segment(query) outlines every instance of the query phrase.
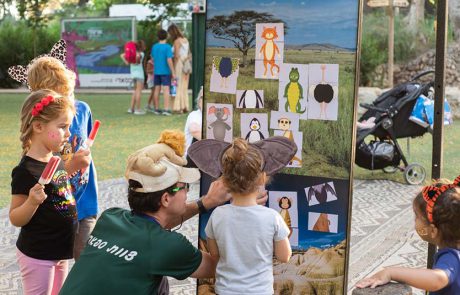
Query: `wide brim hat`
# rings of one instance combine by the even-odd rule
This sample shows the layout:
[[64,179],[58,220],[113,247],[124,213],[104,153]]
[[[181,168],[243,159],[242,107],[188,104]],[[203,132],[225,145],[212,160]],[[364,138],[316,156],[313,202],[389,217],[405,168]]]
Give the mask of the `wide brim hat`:
[[163,190],[168,188],[179,182],[188,183],[197,182],[200,178],[200,173],[198,169],[194,168],[187,168],[182,166],[186,164],[186,161],[175,154],[174,150],[166,144],[154,144],[135,152],[129,156],[127,168],[124,176],[129,180],[135,180],[141,184],[143,187],[134,189],[139,192],[154,192]]

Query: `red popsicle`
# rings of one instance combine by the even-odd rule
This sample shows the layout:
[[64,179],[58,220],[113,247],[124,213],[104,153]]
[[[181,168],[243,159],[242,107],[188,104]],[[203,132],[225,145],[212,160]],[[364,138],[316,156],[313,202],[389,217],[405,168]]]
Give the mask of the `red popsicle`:
[[95,120],[94,125],[86,141],[86,145],[89,149],[92,146],[96,136],[99,128],[100,126],[100,122],[99,120]]
[[52,156],[54,157],[51,157],[43,172],[38,182],[39,183],[42,185],[46,185],[46,184],[50,183],[51,180],[61,160],[61,158],[57,156]]

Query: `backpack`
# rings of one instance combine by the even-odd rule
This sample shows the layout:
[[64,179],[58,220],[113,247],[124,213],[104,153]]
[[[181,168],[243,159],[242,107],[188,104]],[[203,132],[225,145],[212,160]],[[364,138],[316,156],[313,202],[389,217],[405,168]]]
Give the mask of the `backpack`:
[[184,60],[183,65],[182,72],[185,74],[191,74],[192,72],[192,65],[191,56],[189,57],[188,58]]
[[127,62],[131,64],[135,64],[137,60],[137,56],[136,47],[137,49],[136,43],[132,41],[127,41],[129,42],[125,43],[124,50],[124,56]]

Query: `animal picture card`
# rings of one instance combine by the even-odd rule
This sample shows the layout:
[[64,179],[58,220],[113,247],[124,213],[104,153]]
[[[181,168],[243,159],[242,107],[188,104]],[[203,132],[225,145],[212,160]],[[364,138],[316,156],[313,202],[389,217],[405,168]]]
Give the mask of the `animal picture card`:
[[283,136],[288,138],[292,141],[294,141],[298,148],[296,153],[292,160],[285,166],[288,167],[293,167],[298,168],[302,167],[302,161],[303,133],[298,131],[294,131],[286,130],[287,131],[279,130],[275,130],[274,133],[275,136]]
[[323,183],[309,187],[305,188],[305,192],[307,199],[308,205],[311,206],[325,203],[334,201],[338,199],[336,191],[333,182],[326,182],[328,183]]
[[269,207],[273,209],[280,214],[283,219],[286,223],[289,228],[298,228],[298,206],[297,191],[268,191],[268,203]]
[[215,139],[227,142],[232,142],[233,138],[233,104],[221,104],[207,103],[206,106],[206,139]]
[[309,212],[308,217],[308,230],[320,232],[333,233],[337,233],[338,231],[338,215],[334,214],[323,213]]
[[[273,60],[259,59],[255,60],[255,76],[253,76],[257,79],[271,79],[275,80],[279,79],[279,76],[280,68],[282,64],[282,56],[280,56],[280,60]],[[279,50],[284,50],[284,43],[279,43],[281,44],[277,44],[277,48],[281,49]]]
[[236,93],[237,81],[239,73],[239,59],[235,58],[214,56],[212,64],[212,71],[210,81],[210,91],[213,92],[223,93],[234,94]]
[[241,124],[240,128],[241,132],[241,138],[245,139],[250,143],[252,143],[269,137],[268,124],[268,114],[264,113],[241,113]]
[[284,23],[260,23],[256,25],[256,40],[255,61],[256,59],[255,68],[255,78],[270,79],[278,79],[280,69],[279,67],[284,59]]
[[282,64],[280,72],[278,93],[279,101],[279,110],[287,112],[298,113],[301,119],[308,119],[307,115],[308,95],[308,65],[300,64]]
[[236,97],[236,107],[239,108],[255,108],[257,109],[264,108],[264,90],[237,90]]
[[299,115],[294,113],[287,112],[271,111],[270,122],[270,129],[274,129],[286,131],[286,130],[297,131],[299,130]]
[[338,114],[338,92],[339,70],[339,64],[309,64],[309,84],[308,119],[331,120],[337,120]]
[[266,40],[273,40],[277,42],[283,42],[285,41],[284,34],[284,23],[257,23],[256,26],[256,48],[260,49],[262,45],[262,43],[266,42]]

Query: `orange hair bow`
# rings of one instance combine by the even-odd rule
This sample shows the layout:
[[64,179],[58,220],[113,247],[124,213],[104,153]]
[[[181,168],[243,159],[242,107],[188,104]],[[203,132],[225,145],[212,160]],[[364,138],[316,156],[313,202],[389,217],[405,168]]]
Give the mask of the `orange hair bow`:
[[422,190],[422,195],[426,203],[427,203],[426,210],[428,221],[433,224],[433,212],[434,206],[436,202],[440,195],[449,189],[460,185],[460,176],[457,176],[457,177],[452,184],[446,184],[439,187],[433,185],[427,186],[425,186]]

